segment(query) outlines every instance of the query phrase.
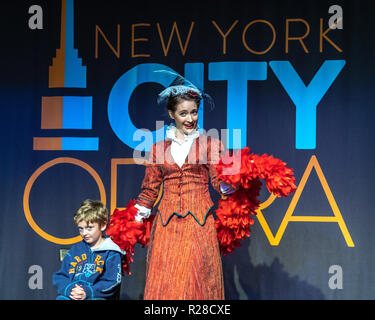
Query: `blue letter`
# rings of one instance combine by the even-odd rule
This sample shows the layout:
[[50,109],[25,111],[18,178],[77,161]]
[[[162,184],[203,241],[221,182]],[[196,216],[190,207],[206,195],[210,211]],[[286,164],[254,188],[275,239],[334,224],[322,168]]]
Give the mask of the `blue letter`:
[[[209,64],[209,80],[213,81],[222,80],[227,80],[227,127],[228,131],[227,144],[227,148],[232,149],[237,149],[245,147],[247,142],[247,80],[267,80],[267,66],[266,62],[217,62]],[[241,139],[232,143],[233,139],[230,139],[229,135],[234,132],[234,129],[241,129]]]
[[305,85],[289,61],[274,61],[270,62],[270,66],[286,91],[296,106],[296,149],[316,149],[316,109],[318,104],[345,65],[345,60],[330,60],[324,62],[307,87]]
[[[175,72],[174,70],[164,65],[158,64],[151,63],[147,64],[141,64],[134,67],[121,76],[117,81],[110,92],[108,104],[108,115],[110,124],[114,132],[120,140],[133,149],[148,151],[152,148],[150,143],[140,143],[133,140],[134,133],[141,129],[136,128],[130,118],[128,106],[131,95],[138,85],[148,82],[155,82],[167,87],[177,78],[169,73],[153,72],[157,70],[166,70]],[[153,141],[157,143],[159,137],[164,135],[165,126],[156,131],[152,131]],[[160,134],[159,130],[163,130],[162,134]]]
[[[202,63],[186,63],[185,66],[185,79],[189,80],[192,83],[200,90],[204,92],[204,64]],[[200,129],[204,129],[203,123],[204,115],[204,101],[202,100],[200,106],[198,110],[198,125]],[[202,130],[200,130],[200,133],[202,133]]]

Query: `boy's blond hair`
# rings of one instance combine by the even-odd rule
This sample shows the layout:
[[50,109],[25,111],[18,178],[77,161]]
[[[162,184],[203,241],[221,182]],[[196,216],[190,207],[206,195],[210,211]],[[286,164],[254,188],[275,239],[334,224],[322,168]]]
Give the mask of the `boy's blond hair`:
[[74,222],[78,225],[79,222],[84,221],[88,224],[91,223],[97,223],[101,226],[108,224],[108,211],[105,205],[101,201],[97,200],[93,200],[87,199],[81,205],[74,215]]

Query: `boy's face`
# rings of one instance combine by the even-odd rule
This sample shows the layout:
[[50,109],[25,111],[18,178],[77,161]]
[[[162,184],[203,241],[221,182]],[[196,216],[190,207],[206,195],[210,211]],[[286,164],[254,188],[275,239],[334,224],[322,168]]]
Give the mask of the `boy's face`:
[[92,247],[96,245],[102,238],[102,234],[105,229],[106,229],[106,225],[101,226],[100,227],[98,223],[91,223],[93,222],[88,223],[85,221],[80,221],[78,224],[78,228],[81,236],[84,240],[87,243]]

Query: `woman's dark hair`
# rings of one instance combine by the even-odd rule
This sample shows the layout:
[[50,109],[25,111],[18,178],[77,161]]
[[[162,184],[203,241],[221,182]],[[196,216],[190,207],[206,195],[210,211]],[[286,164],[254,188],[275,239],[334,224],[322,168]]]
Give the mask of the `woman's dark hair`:
[[187,100],[190,101],[194,101],[197,105],[197,107],[199,107],[202,97],[192,90],[185,93],[176,95],[171,94],[168,99],[167,105],[167,109],[172,111],[173,112],[177,111],[176,110],[176,106],[180,103]]

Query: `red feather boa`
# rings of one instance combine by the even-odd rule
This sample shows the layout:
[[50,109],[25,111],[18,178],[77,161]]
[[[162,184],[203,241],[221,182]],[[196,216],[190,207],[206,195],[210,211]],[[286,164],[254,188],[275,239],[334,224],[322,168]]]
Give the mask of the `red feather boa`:
[[[249,148],[247,147],[230,156],[229,151],[221,158],[217,168],[218,178],[226,183],[239,188],[236,192],[220,200],[216,212],[217,218],[215,222],[220,249],[221,253],[225,255],[229,253],[233,252],[234,248],[240,246],[240,241],[250,236],[250,226],[254,224],[254,220],[250,217],[256,214],[256,210],[260,203],[258,198],[262,184],[259,179],[265,180],[267,189],[276,196],[281,197],[285,197],[292,193],[296,190],[295,180],[292,169],[287,167],[281,160],[265,154],[261,156],[249,153]],[[238,167],[238,172],[233,171],[233,174],[228,175],[224,170],[228,170],[232,167]],[[235,166],[236,163],[241,165]]]
[[134,255],[134,248],[136,243],[140,243],[143,247],[149,244],[151,229],[155,216],[153,215],[146,219],[144,219],[142,223],[135,221],[135,217],[138,211],[135,207],[135,201],[131,200],[126,206],[124,210],[115,209],[110,218],[109,226],[107,229],[106,233],[120,248],[126,252],[122,267],[123,273],[131,274],[130,269],[130,265],[133,261],[132,255]]
[[[226,255],[234,250],[234,248],[240,246],[240,241],[250,236],[250,226],[255,223],[251,216],[255,215],[260,203],[258,198],[262,184],[259,179],[265,179],[268,190],[277,196],[285,197],[295,191],[296,187],[292,169],[286,167],[284,162],[271,156],[265,154],[261,156],[248,153],[250,148],[246,147],[232,156],[227,152],[221,159],[216,168],[220,180],[239,188],[236,192],[220,200],[216,212],[217,218],[215,222],[220,249],[221,253]],[[131,274],[130,265],[133,261],[134,249],[136,242],[145,247],[149,244],[151,229],[155,216],[144,219],[142,223],[135,221],[135,217],[138,211],[135,207],[135,201],[131,200],[126,206],[124,210],[115,209],[111,216],[110,222],[106,234],[126,253],[122,268],[124,274]],[[240,163],[239,172],[229,175],[222,171],[232,167],[233,163]]]

